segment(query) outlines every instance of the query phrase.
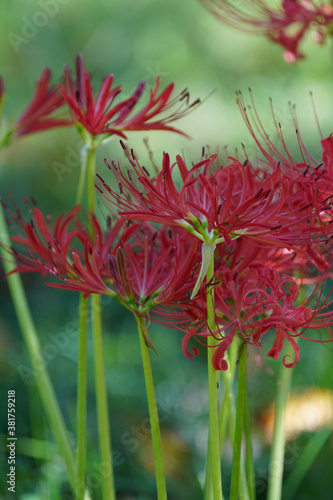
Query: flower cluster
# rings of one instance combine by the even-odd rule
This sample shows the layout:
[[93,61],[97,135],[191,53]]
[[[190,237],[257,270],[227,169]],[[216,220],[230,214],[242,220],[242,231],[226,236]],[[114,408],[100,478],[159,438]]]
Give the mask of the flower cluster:
[[331,32],[333,21],[333,10],[330,5],[310,0],[279,0],[277,7],[273,8],[270,1],[260,0],[255,2],[247,1],[240,8],[231,1],[227,0],[201,0],[204,5],[218,18],[223,22],[246,32],[259,33],[266,35],[269,39],[284,48],[284,59],[291,64],[305,56],[300,49],[300,45],[308,31],[312,31],[315,41],[322,44]]
[[[11,253],[17,262],[16,272],[35,272],[54,278],[48,285],[83,293],[85,298],[92,294],[109,295],[136,315],[169,325],[184,332],[183,349],[188,358],[198,353],[196,347],[189,351],[188,344],[194,338],[204,344],[211,335],[215,340],[213,363],[216,369],[227,369],[225,354],[236,334],[251,345],[260,346],[273,330],[275,339],[267,355],[277,359],[288,341],[295,351],[295,359],[283,358],[283,363],[291,368],[299,359],[298,337],[320,342],[333,341],[329,326],[333,324],[332,300],[323,297],[321,282],[331,276],[333,224],[333,139],[322,137],[322,162],[313,159],[297,132],[303,161],[296,161],[287,149],[280,127],[276,124],[278,136],[283,147],[282,151],[270,140],[254,107],[250,115],[239,92],[238,103],[245,122],[263,157],[259,163],[229,157],[226,165],[222,166],[217,155],[206,155],[204,148],[200,160],[190,166],[179,154],[173,163],[168,153],[163,154],[161,169],[152,176],[146,167],[141,165],[133,151],[120,141],[126,156],[125,163],[105,162],[117,187],[97,175],[96,190],[110,206],[111,217],[102,223],[93,212],[88,214],[88,225],[81,222],[79,204],[53,224],[36,205],[31,209],[31,221],[25,221],[20,211],[7,208],[7,217],[13,229]],[[13,134],[18,136],[54,127],[76,124],[92,151],[109,135],[115,134],[124,138],[127,131],[158,129],[180,132],[169,124],[199,103],[189,104],[187,91],[173,100],[173,83],[159,93],[159,78],[151,91],[148,101],[138,112],[135,108],[143,96],[145,84],[141,81],[132,95],[118,104],[114,102],[121,89],[113,86],[113,75],[105,76],[96,98],[82,56],[77,56],[75,81],[69,69],[65,67],[64,84],[50,88],[50,70],[45,70],[37,84],[35,96],[16,124]],[[55,118],[53,113],[67,104],[72,119]],[[214,297],[213,318],[208,318],[208,297]],[[160,114],[174,107],[177,101],[181,104],[163,119]],[[311,284],[311,296],[304,295],[304,286]],[[4,85],[0,79],[0,105],[3,99]],[[305,336],[305,330],[315,331],[311,338]],[[147,330],[145,336],[147,345],[152,346]],[[321,340],[321,329],[328,338]]]
[[[225,370],[227,366],[224,355],[236,334],[251,345],[261,346],[270,331],[275,331],[275,340],[267,355],[278,359],[286,341],[291,344],[295,352],[295,359],[283,358],[284,365],[291,367],[300,359],[297,337],[307,338],[304,333],[307,329],[317,331],[309,340],[332,341],[329,325],[333,323],[330,299],[321,299],[320,280],[330,275],[331,203],[324,195],[324,186],[319,175],[304,175],[304,168],[291,170],[280,164],[263,169],[254,167],[248,159],[242,164],[234,158],[222,169],[216,156],[204,157],[190,169],[179,155],[172,165],[168,154],[164,155],[161,171],[153,178],[134,156],[123,143],[129,163],[128,168],[112,162],[107,164],[119,182],[119,191],[112,190],[100,177],[97,188],[119,213],[113,224],[102,230],[100,222],[91,213],[91,232],[77,218],[78,206],[67,216],[62,216],[51,230],[38,208],[33,209],[31,222],[24,224],[20,214],[10,216],[25,235],[12,237],[19,271],[36,271],[53,276],[57,280],[49,285],[81,292],[86,296],[93,293],[110,295],[134,313],[184,331],[183,351],[189,358],[198,353],[196,348],[188,349],[188,342],[195,338],[204,344],[208,336],[214,336],[217,346],[213,359],[214,368]],[[215,329],[207,327],[207,296],[213,289],[215,296]],[[215,274],[209,283],[204,280],[208,265],[213,258]],[[308,283],[314,283],[313,295],[302,299],[303,287]],[[329,338],[322,340],[318,332],[322,327]],[[28,255],[17,250],[18,245],[27,249]],[[148,336],[147,343],[152,345]]]

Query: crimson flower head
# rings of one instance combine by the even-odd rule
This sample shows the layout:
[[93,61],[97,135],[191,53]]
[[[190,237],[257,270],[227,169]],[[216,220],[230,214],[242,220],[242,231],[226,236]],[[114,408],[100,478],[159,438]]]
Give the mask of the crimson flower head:
[[266,0],[255,2],[250,0],[244,1],[241,7],[236,6],[231,0],[200,0],[217,18],[223,22],[243,31],[259,34],[264,34],[271,40],[284,48],[284,59],[291,64],[304,56],[299,47],[307,32],[311,30],[314,34],[315,40],[319,43],[323,43],[333,24],[333,9],[330,5],[312,0],[279,0],[277,8],[272,8],[271,3]]
[[[178,156],[172,165],[168,154],[164,154],[162,169],[155,178],[151,178],[146,169],[140,165],[134,155],[126,153],[133,171],[126,170],[114,162],[106,163],[119,182],[119,193],[110,188],[102,178],[98,187],[105,197],[118,207],[120,216],[126,220],[144,220],[175,225],[185,228],[205,243],[213,245],[224,241],[229,246],[234,238],[243,237],[285,246],[310,242],[314,238],[326,237],[326,229],[316,222],[319,209],[315,203],[305,208],[303,203],[296,211],[293,202],[293,193],[288,192],[282,179],[283,173],[279,168],[271,172],[253,168],[248,160],[243,164],[231,157],[229,166],[221,167],[215,164],[216,154],[204,159],[188,169],[182,157]],[[176,168],[178,171],[180,179],[176,179]]]
[[[180,95],[173,97],[174,86],[173,82],[160,92],[160,77],[157,77],[154,87],[149,90],[148,102],[143,95],[147,84],[144,80],[139,83],[131,96],[117,103],[116,98],[121,94],[121,86],[113,87],[114,77],[111,73],[105,77],[95,99],[90,76],[86,69],[82,55],[78,55],[76,59],[76,73],[74,81],[70,69],[66,66],[64,72],[64,84],[59,86],[60,91],[70,110],[74,120],[94,137],[100,135],[110,135],[114,134],[126,138],[125,132],[141,130],[165,130],[183,133],[169,124],[182,117],[199,103],[199,99],[189,104],[189,92],[185,89]],[[141,108],[136,110],[140,102]]]
[[95,216],[92,217],[93,236],[77,218],[80,207],[76,206],[69,214],[60,216],[52,226],[50,219],[45,217],[39,208],[34,206],[31,221],[26,222],[19,211],[13,213],[7,208],[9,221],[15,232],[11,239],[14,248],[10,249],[17,263],[16,272],[35,272],[56,278],[59,282],[47,283],[51,286],[82,292],[86,297],[93,293],[109,295],[129,309],[142,315],[149,314],[151,310],[157,317],[160,313],[167,322],[175,316],[169,310],[172,304],[188,300],[188,295],[195,283],[195,271],[200,256],[197,241],[187,237],[188,233],[182,229],[164,227],[159,231],[149,223],[141,224],[125,223],[120,220],[103,232]]
[[68,263],[65,256],[76,248],[73,242],[80,232],[78,228],[72,227],[73,222],[80,210],[79,206],[74,207],[68,214],[60,215],[52,229],[49,218],[44,216],[41,210],[36,206],[33,207],[31,214],[31,220],[27,221],[23,218],[20,209],[13,213],[4,205],[6,209],[8,222],[13,229],[14,235],[10,237],[14,247],[7,250],[13,254],[17,263],[17,267],[15,272],[34,272],[39,273],[43,276],[50,274],[53,275],[60,272],[64,274],[69,270]]
[[34,96],[27,107],[16,122],[13,130],[11,133],[18,137],[45,130],[57,127],[61,127],[71,125],[72,121],[60,118],[54,116],[54,113],[60,109],[64,104],[64,100],[56,87],[50,87],[51,73],[50,68],[46,68],[37,82]]
[[301,159],[295,158],[288,147],[288,142],[282,132],[282,126],[278,123],[271,103],[276,132],[277,141],[270,138],[256,109],[253,97],[251,92],[252,107],[245,106],[242,94],[238,91],[238,104],[246,125],[255,142],[265,159],[265,168],[275,171],[277,168],[283,172],[284,190],[288,195],[289,207],[302,212],[316,205],[318,218],[320,225],[327,228],[332,224],[333,178],[333,140],[331,135],[325,139],[318,125],[321,141],[322,155],[320,159],[314,158],[304,143],[301,135],[295,110],[291,107],[291,115],[294,123]]
[[[66,257],[72,269],[64,274],[60,268],[57,278],[61,280],[61,284],[51,284],[58,287],[84,292],[86,296],[93,292],[111,296],[133,311],[142,314],[148,313],[152,309],[165,305],[175,303],[186,297],[193,287],[194,274],[193,270],[198,259],[197,245],[195,241],[188,241],[187,232],[182,230],[172,231],[165,227],[158,231],[152,225],[125,224],[120,219],[103,234],[97,219],[93,216],[94,238],[90,237],[83,228],[79,237],[83,247],[82,251],[76,251]],[[186,253],[187,259],[183,258]]]
[[[243,242],[236,240],[234,246],[243,246],[240,252],[236,249],[238,262],[230,255],[232,263],[228,262],[223,251],[222,260],[217,264],[214,280],[207,288],[207,293],[213,285],[215,297],[215,318],[216,330],[188,331],[183,339],[183,349],[187,357],[191,358],[199,352],[193,347],[191,353],[188,349],[188,342],[193,338],[199,340],[210,335],[214,336],[217,346],[213,356],[213,364],[216,370],[227,370],[228,366],[225,355],[236,335],[251,345],[260,347],[270,341],[270,336],[274,333],[275,339],[266,356],[278,359],[286,343],[290,343],[295,353],[294,359],[289,355],[283,357],[283,362],[286,367],[292,368],[300,359],[300,350],[297,341],[298,337],[315,342],[333,342],[333,336],[329,326],[333,324],[332,300],[321,300],[321,291],[317,299],[314,294],[300,304],[299,300],[301,287],[305,282],[298,283],[296,278],[276,269],[274,263],[270,264],[265,259],[267,249],[253,246],[250,242]],[[196,314],[196,321],[201,325],[206,316],[206,300],[203,294],[199,294],[194,301],[198,307],[192,307]],[[322,341],[319,329],[327,333],[328,339]],[[306,330],[313,330],[314,334],[305,335]],[[240,255],[243,254],[243,262]]]

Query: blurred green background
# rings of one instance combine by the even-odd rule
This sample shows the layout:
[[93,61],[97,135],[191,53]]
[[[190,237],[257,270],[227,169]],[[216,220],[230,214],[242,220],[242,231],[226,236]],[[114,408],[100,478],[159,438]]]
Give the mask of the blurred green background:
[[[73,67],[76,54],[82,52],[97,86],[105,73],[115,73],[115,83],[123,85],[123,95],[128,96],[142,77],[152,86],[157,75],[161,74],[163,86],[175,80],[179,91],[188,86],[193,97],[208,98],[195,112],[176,124],[191,136],[192,140],[166,133],[152,132],[148,137],[156,160],[167,150],[172,156],[183,152],[189,161],[199,161],[202,146],[209,145],[213,153],[227,145],[230,155],[244,143],[249,154],[253,154],[253,143],[240,115],[236,102],[235,90],[242,90],[248,103],[247,87],[252,87],[257,107],[271,136],[275,140],[269,101],[271,97],[289,147],[297,155],[295,131],[289,113],[288,101],[296,102],[302,137],[313,155],[320,158],[319,136],[309,94],[313,92],[323,135],[332,133],[332,45],[317,46],[309,39],[305,46],[306,60],[295,66],[287,65],[282,58],[282,51],[262,37],[246,35],[221,25],[207,13],[197,1],[121,0],[61,0],[44,1],[4,0],[1,4],[0,74],[5,78],[7,93],[4,116],[9,125],[19,116],[32,94],[35,82],[46,65],[52,69],[54,82],[60,81],[64,63]],[[163,420],[162,425],[171,500],[200,500],[204,469],[207,434],[207,405],[205,351],[193,360],[186,359],[181,350],[181,333],[151,325],[151,335],[159,356],[153,356],[157,395]],[[17,324],[2,271],[0,287],[0,344],[1,436],[6,437],[6,396],[8,388],[16,390],[18,451],[16,494],[8,493],[5,481],[8,467],[5,446],[0,457],[0,499],[60,500],[68,489],[64,468],[49,430],[35,385],[29,374],[29,363]],[[133,321],[120,306],[105,300],[103,311],[106,363],[114,450],[118,452],[115,465],[117,491],[121,500],[154,500],[155,493],[150,444],[146,427],[147,410],[136,329]],[[81,144],[75,130],[49,132],[22,139],[0,154],[0,196],[8,202],[11,192],[20,206],[23,196],[33,196],[44,211],[57,215],[73,206],[79,174],[78,150]],[[287,480],[312,437],[310,430],[320,429],[324,443],[297,493],[297,500],[333,499],[332,455],[333,439],[325,429],[333,427],[332,392],[322,392],[333,385],[331,345],[301,342],[301,360],[294,370],[293,387],[298,395],[308,387],[315,387],[317,392],[296,401],[294,418],[297,422],[322,404],[323,409],[316,413],[312,429],[302,425],[287,446],[285,474]],[[77,294],[44,287],[42,278],[28,275],[24,281],[48,365],[73,443],[75,439],[77,333],[76,326],[78,299]],[[274,399],[280,362],[269,362],[264,354],[268,346],[260,350],[252,350],[250,357],[250,392],[253,417],[258,499],[265,499],[269,448],[266,437],[269,418],[265,412]],[[95,476],[98,469],[98,444],[93,377],[93,352],[89,350],[89,470],[93,500],[101,498],[100,484]],[[103,157],[117,160],[122,153],[118,141],[113,140],[99,152],[98,172],[106,174]],[[145,160],[147,155],[143,140],[147,133],[129,134],[129,144],[134,147],[140,159]],[[227,446],[223,459],[226,486],[230,475],[231,451]],[[59,177],[56,170],[59,164],[69,166],[71,171]],[[24,37],[15,45],[16,35]]]

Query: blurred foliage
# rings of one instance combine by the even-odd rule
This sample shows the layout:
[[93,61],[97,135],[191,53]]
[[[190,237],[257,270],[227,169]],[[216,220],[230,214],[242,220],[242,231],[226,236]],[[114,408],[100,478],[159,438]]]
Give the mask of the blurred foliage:
[[[198,161],[203,146],[208,144],[213,152],[227,145],[230,154],[243,143],[251,155],[253,151],[253,143],[242,120],[236,103],[235,90],[241,89],[249,101],[247,87],[252,87],[256,104],[268,130],[272,130],[273,119],[268,106],[271,97],[287,143],[297,155],[297,143],[287,101],[297,104],[301,132],[307,146],[315,156],[320,155],[319,135],[308,92],[313,91],[320,123],[325,136],[332,132],[331,113],[332,46],[321,47],[309,42],[306,48],[307,60],[295,66],[289,66],[283,61],[281,50],[263,38],[246,35],[221,25],[206,12],[196,0],[142,1],[78,0],[3,0],[0,7],[2,25],[0,49],[0,71],[6,82],[5,120],[10,124],[25,107],[32,93],[35,81],[46,64],[52,68],[54,82],[60,81],[63,64],[73,65],[76,54],[81,51],[97,85],[103,75],[111,71],[127,96],[143,77],[151,86],[159,73],[164,85],[175,80],[179,91],[188,86],[192,97],[206,98],[200,109],[177,124],[192,136],[191,142],[180,136],[156,132],[148,136],[157,163],[166,149],[172,156],[183,151],[189,161]],[[201,499],[200,484],[203,480],[207,434],[207,387],[204,349],[193,361],[186,359],[181,350],[181,334],[152,324],[151,335],[158,352],[153,361],[159,405],[163,420],[162,426],[171,500]],[[147,410],[135,323],[118,304],[105,300],[103,311],[105,350],[117,487],[120,499],[150,500],[155,498],[150,445],[147,433]],[[26,379],[29,366],[5,282],[1,279],[0,344],[0,381],[4,409],[6,390],[15,388],[17,397],[17,431],[18,435],[17,490],[15,498],[22,500],[60,500],[66,491],[65,472],[45,419],[42,407],[32,378]],[[80,141],[74,130],[57,130],[22,139],[0,154],[0,196],[7,202],[11,192],[20,206],[22,196],[33,196],[44,211],[57,215],[73,205],[78,179]],[[78,297],[75,293],[46,288],[38,276],[25,276],[24,281],[51,375],[73,442],[75,438],[76,377]],[[252,350],[249,362],[250,395],[253,417],[258,500],[265,498],[269,447],[265,441],[260,416],[274,399],[280,362],[268,361],[263,352],[272,340],[261,350]],[[332,388],[332,347],[328,344],[312,344],[301,341],[302,360],[294,369],[293,387],[296,391],[309,387]],[[333,498],[333,481],[331,470],[333,440],[330,436],[317,456],[297,493],[298,500]],[[89,348],[89,391],[88,398],[89,458],[88,471],[95,499],[100,498],[100,485],[94,478],[98,465],[98,452],[93,375],[93,352]],[[310,438],[308,434],[301,434],[287,453],[286,476],[290,473]],[[99,152],[98,171],[105,174],[104,156],[117,160],[123,152],[115,139]],[[143,161],[147,161],[147,153],[142,141],[146,134],[140,132],[128,140]],[[0,469],[3,475],[0,490],[1,499],[12,498],[3,479],[8,467],[5,452],[0,458]],[[223,459],[226,483],[231,471],[231,450],[227,445]],[[71,167],[62,177],[57,176],[55,162]],[[3,410],[0,414],[1,434],[6,433],[6,415]],[[23,37],[19,44],[12,43],[16,36]]]

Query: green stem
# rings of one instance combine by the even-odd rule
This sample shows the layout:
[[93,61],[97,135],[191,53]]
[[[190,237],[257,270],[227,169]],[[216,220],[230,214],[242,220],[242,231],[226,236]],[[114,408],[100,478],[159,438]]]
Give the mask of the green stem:
[[204,486],[204,500],[211,500],[212,498],[212,465],[211,461],[210,444],[210,435],[208,438],[207,459],[206,470],[206,474]]
[[76,204],[81,204],[82,202],[83,197],[84,189],[87,173],[87,146],[83,145],[80,152],[81,163],[80,168],[80,173],[78,186],[77,191]]
[[[209,444],[208,449],[209,457],[207,457],[207,472],[206,477],[208,477],[208,470],[209,464],[211,462],[213,494],[214,500],[222,500],[223,496],[222,491],[221,462],[220,458],[219,439],[218,410],[218,382],[217,373],[212,363],[215,347],[217,342],[213,336],[209,335],[207,340],[208,364],[209,403],[209,418],[210,422],[209,435]],[[212,281],[214,277],[214,256],[211,260],[207,270],[207,282],[209,289],[207,296],[207,322],[209,330],[214,331],[215,327],[214,296],[214,289],[212,285]]]
[[[96,391],[97,413],[99,436],[103,473],[103,496],[104,500],[115,500],[116,498],[114,479],[114,474],[112,460],[112,451],[108,412],[107,392],[104,363],[101,311],[100,296],[93,294],[91,297],[91,308],[92,326],[95,356],[95,377]],[[95,191],[95,175],[96,171],[95,152],[96,149],[94,143],[87,148],[87,186],[88,208],[90,214],[95,212]],[[92,238],[93,236],[93,226],[90,219],[89,230]]]
[[[47,415],[50,426],[66,466],[68,477],[73,490],[75,492],[76,475],[74,454],[68,438],[66,427],[58,405],[52,384],[50,380],[36,330],[29,308],[20,277],[18,274],[11,274],[8,278],[8,284],[19,324],[32,366],[35,379],[45,411]],[[1,241],[5,248],[11,246],[1,204],[0,204],[0,229]],[[14,270],[16,267],[13,257],[9,262],[9,254],[1,247],[0,249],[3,260],[4,269],[7,274]]]
[[229,430],[232,443],[234,439],[235,425],[236,411],[235,398],[233,388],[236,367],[239,345],[238,336],[235,335],[230,347],[230,361],[228,358],[228,353],[225,354],[225,359],[228,363],[229,367],[227,371],[223,372],[224,392],[219,419],[220,453],[222,454],[224,444],[226,437],[228,420],[229,422]]
[[77,474],[77,500],[83,500],[84,496],[85,486],[86,458],[86,423],[87,401],[87,326],[88,300],[83,298],[83,294],[81,294],[80,299],[79,328],[79,345],[78,368],[78,383],[77,406],[77,456],[76,460]]
[[[230,362],[228,359],[228,353],[225,353],[225,359],[228,363],[229,367],[227,371],[223,373],[223,380],[224,390],[219,417],[219,440],[220,456],[222,456],[223,447],[226,437],[228,420],[230,415],[230,411],[235,417],[235,404],[233,392],[233,384],[235,368],[237,359],[238,347],[237,337],[235,337],[232,343],[231,348]],[[212,468],[210,452],[210,439],[209,441],[208,448],[209,448],[208,452],[206,474],[204,493],[204,500],[211,500],[212,496]],[[231,406],[233,407],[233,412],[231,412]]]
[[[228,422],[229,424],[229,429],[230,439],[233,444],[235,437],[236,405],[233,389],[237,360],[239,349],[239,339],[236,334],[230,347],[230,357],[228,361],[228,353],[226,353],[225,358],[229,365],[228,371],[223,372],[224,388],[224,392],[219,421],[220,443],[220,453],[222,454],[224,442],[226,438]],[[248,500],[249,496],[246,474],[243,461],[241,459],[240,472],[240,487],[241,499]]]
[[93,332],[95,363],[95,376],[96,392],[97,412],[99,436],[99,440],[102,463],[103,491],[103,500],[116,500],[111,448],[111,439],[108,414],[107,391],[105,376],[103,348],[100,299],[100,295],[92,294],[91,299],[92,324]]
[[244,410],[244,429],[246,453],[245,455],[246,471],[247,482],[249,495],[249,500],[255,500],[256,496],[255,491],[255,474],[253,458],[252,437],[251,432],[251,428],[250,407],[249,396],[247,386],[247,372],[246,377],[245,383],[246,387],[245,395]]
[[88,199],[88,208],[90,213],[95,213],[96,197],[96,190],[95,186],[96,178],[96,165],[95,152],[96,150],[94,144],[88,148],[87,153],[87,183],[88,189],[87,193]]
[[241,449],[243,433],[244,419],[244,405],[246,394],[246,362],[247,344],[245,341],[241,346],[240,350],[238,382],[237,403],[236,421],[235,428],[235,435],[233,449],[233,457],[232,472],[231,485],[230,500],[237,500],[238,498],[240,482],[241,456]]
[[[293,370],[282,365],[281,368],[280,383],[278,388],[276,409],[274,431],[269,470],[269,479],[267,500],[280,500],[281,498],[283,474],[283,470],[285,447],[285,413],[287,401],[289,393],[292,375]],[[288,343],[286,355],[293,355],[293,349],[290,343]]]
[[302,455],[291,472],[283,488],[283,500],[291,500],[296,498],[297,490],[316,457],[332,432],[332,429],[325,429],[314,434],[307,445]]
[[135,317],[138,327],[142,360],[144,373],[149,412],[154,456],[156,482],[157,488],[157,500],[167,500],[167,494],[163,458],[161,437],[156,399],[154,387],[152,370],[150,358],[149,349],[145,340],[145,331],[146,327],[143,318],[135,314]]

